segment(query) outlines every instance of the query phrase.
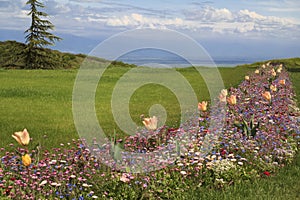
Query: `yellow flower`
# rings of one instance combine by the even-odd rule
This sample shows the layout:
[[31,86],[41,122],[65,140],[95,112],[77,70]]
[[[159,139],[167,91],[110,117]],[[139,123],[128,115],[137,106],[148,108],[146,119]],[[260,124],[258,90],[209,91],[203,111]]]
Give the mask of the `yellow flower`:
[[259,74],[261,72],[258,70],[259,69],[255,70],[255,74]]
[[276,77],[275,76],[277,75],[274,69],[272,69],[271,72],[272,76]]
[[25,130],[19,132],[15,132],[12,136],[19,144],[24,146],[28,145],[30,141],[30,137],[28,132],[27,129],[23,129]]
[[227,100],[228,103],[232,105],[235,105],[237,101],[236,100],[236,96],[235,95],[231,95]]
[[266,100],[271,101],[271,96],[270,92],[266,91],[261,95],[266,99]]
[[264,69],[266,68],[266,67],[264,63],[261,67]]
[[285,85],[285,79],[283,79],[279,81],[279,84],[284,85]]
[[202,103],[199,102],[198,105],[198,110],[202,111],[206,111],[207,109],[207,105],[208,105],[207,101],[202,101]]
[[29,154],[26,154],[22,156],[22,162],[24,166],[28,167],[31,163],[31,158]]
[[250,79],[250,77],[249,76],[245,76],[245,80],[249,81]]
[[143,121],[143,123],[148,130],[154,130],[158,127],[157,126],[158,121],[156,116],[155,116],[148,118],[144,118]]
[[277,87],[273,85],[270,85],[270,90],[273,90],[271,91],[276,92],[277,91]]

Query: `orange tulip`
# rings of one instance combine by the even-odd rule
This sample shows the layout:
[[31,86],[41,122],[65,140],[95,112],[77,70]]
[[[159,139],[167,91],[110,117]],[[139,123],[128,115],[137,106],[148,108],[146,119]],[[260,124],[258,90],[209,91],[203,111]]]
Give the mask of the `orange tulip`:
[[155,116],[148,118],[144,118],[143,121],[143,123],[148,130],[154,130],[158,127],[157,126],[158,121],[156,116]]
[[278,84],[285,85],[286,81],[285,83],[285,79],[283,79],[278,82],[280,83]]
[[207,109],[207,105],[208,105],[207,101],[202,101],[202,103],[198,103],[198,110],[203,111],[205,112]]
[[237,103],[236,98],[236,96],[235,95],[231,95],[227,100],[228,103],[232,105],[235,105]]
[[261,95],[266,99],[266,100],[271,101],[271,96],[270,92],[266,91]]
[[19,132],[15,132],[12,136],[19,144],[24,146],[28,145],[30,141],[30,137],[28,132],[27,129],[23,129],[25,130]]
[[30,166],[31,162],[31,158],[29,154],[26,154],[22,156],[22,161],[23,165],[27,167]]

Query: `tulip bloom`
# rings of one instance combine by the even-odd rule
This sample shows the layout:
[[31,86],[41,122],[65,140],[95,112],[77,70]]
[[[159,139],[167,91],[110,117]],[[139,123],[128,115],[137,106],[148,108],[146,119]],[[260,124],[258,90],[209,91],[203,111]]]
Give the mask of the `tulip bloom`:
[[203,111],[205,112],[207,109],[207,105],[208,105],[207,101],[202,101],[202,103],[198,103],[198,110]]
[[156,116],[155,116],[148,118],[144,118],[143,123],[148,130],[154,130],[158,127],[157,126],[158,121]]
[[30,141],[30,137],[28,132],[27,129],[23,129],[25,130],[19,132],[15,132],[12,136],[19,144],[24,146],[28,145]]
[[273,85],[270,85],[270,90],[273,90],[271,91],[276,92],[277,91],[277,87]]
[[275,76],[277,75],[274,69],[272,69],[271,72],[272,76],[276,77]]
[[29,154],[26,154],[22,156],[22,162],[24,166],[28,167],[31,163],[31,158]]
[[245,76],[245,80],[249,81],[250,79],[250,77],[249,76]]
[[255,70],[255,74],[259,74],[261,72],[259,70]]
[[222,88],[221,93],[223,96],[227,96],[228,94],[228,93],[227,89],[223,89]]
[[126,173],[122,174],[121,178],[120,176],[120,181],[124,182],[125,183],[131,182],[130,181],[130,177],[129,179],[128,174],[124,174]]
[[220,95],[219,96],[219,100],[222,102],[226,102],[226,97],[228,94],[228,93],[227,89],[222,89]]
[[266,68],[266,67],[264,63],[261,67],[264,69]]
[[231,95],[227,100],[227,102],[231,105],[235,105],[237,101],[236,100],[236,96],[235,95]]
[[266,91],[261,95],[266,99],[266,100],[271,101],[271,96],[270,92]]
[[285,85],[285,79],[283,79],[279,81],[279,84],[284,85]]

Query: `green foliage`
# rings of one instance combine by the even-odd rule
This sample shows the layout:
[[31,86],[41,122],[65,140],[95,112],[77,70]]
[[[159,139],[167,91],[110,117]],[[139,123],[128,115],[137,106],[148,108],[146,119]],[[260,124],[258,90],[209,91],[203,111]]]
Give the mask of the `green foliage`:
[[[36,62],[39,62],[40,69],[70,69],[79,68],[84,59],[85,59],[86,55],[80,54],[63,53],[58,51],[45,48],[36,48],[35,50],[37,54],[42,55],[36,58]],[[14,41],[7,41],[3,42],[0,42],[0,68],[17,69],[27,69],[26,62],[26,56],[25,54],[27,46],[25,44]],[[98,60],[103,62],[105,61],[100,59]]]
[[24,55],[24,51],[26,47],[26,45],[25,44],[14,41],[8,41],[4,42],[0,42],[0,68],[15,68],[19,69],[20,68],[24,68],[25,64]]
[[31,25],[25,32],[26,36],[25,37],[25,42],[27,45],[23,52],[25,57],[25,64],[26,62],[25,68],[30,69],[53,69],[58,64],[56,58],[53,54],[48,54],[47,51],[42,47],[49,45],[54,45],[55,41],[61,40],[61,38],[56,36],[49,32],[49,30],[54,30],[54,26],[49,20],[43,19],[49,16],[47,13],[39,11],[38,8],[42,8],[45,6],[37,0],[29,0],[25,3],[30,6],[30,12],[27,14],[31,16]]
[[242,130],[245,135],[249,137],[252,136],[250,137],[255,137],[260,124],[258,121],[255,125],[254,120],[254,116],[252,116],[250,122],[248,123],[243,117],[242,119],[242,123],[238,123],[238,122],[234,124],[234,125]]
[[48,17],[48,14],[44,12],[39,11],[38,8],[44,8],[43,4],[37,0],[29,0],[25,3],[30,6],[30,12],[27,14],[31,16],[31,26],[24,32],[28,34],[25,36],[26,42],[28,45],[29,50],[33,48],[41,47],[41,48],[48,45],[54,45],[55,41],[58,41],[62,39],[48,32],[48,30],[54,30],[54,25],[48,20],[42,18],[44,18]]

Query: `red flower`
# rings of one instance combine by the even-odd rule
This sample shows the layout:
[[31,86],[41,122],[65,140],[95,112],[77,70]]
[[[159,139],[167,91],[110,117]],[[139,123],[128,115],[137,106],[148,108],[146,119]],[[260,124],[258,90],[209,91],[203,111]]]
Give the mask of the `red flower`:
[[222,150],[221,153],[222,157],[223,156],[226,154],[226,150]]
[[266,171],[262,173],[265,174],[263,175],[270,176],[270,172]]

